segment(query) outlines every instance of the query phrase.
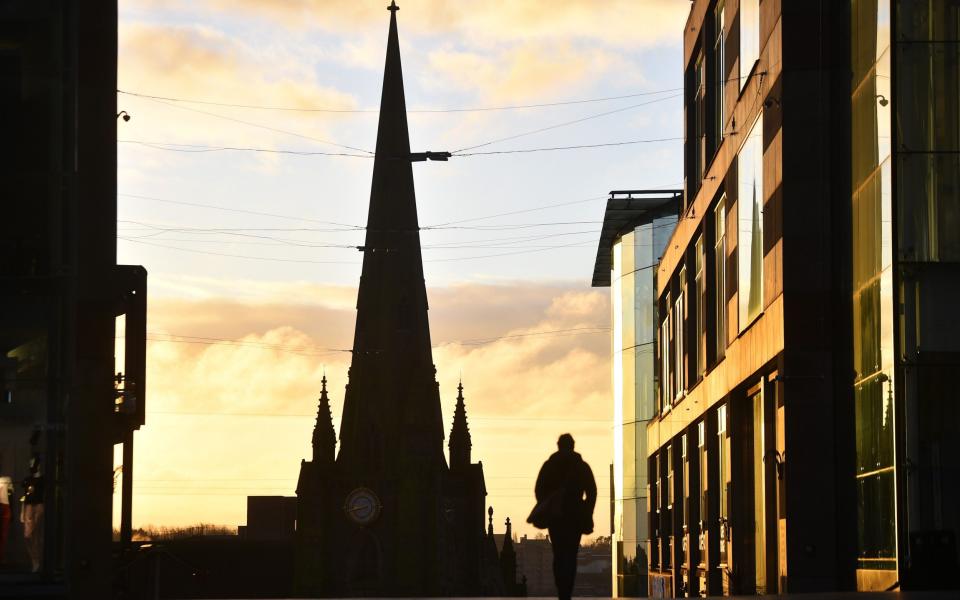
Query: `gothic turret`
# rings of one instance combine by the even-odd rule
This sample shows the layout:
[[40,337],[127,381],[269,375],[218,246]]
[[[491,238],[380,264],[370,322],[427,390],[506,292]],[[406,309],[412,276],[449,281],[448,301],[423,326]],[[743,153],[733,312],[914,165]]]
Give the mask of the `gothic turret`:
[[317,419],[312,438],[313,454],[313,462],[318,465],[330,465],[334,462],[336,438],[329,401],[327,394],[327,380],[324,373],[322,380],[322,388],[318,408]]
[[472,443],[468,425],[461,381],[458,385],[458,394],[449,441],[450,469],[457,470],[467,468],[471,463],[471,451]]

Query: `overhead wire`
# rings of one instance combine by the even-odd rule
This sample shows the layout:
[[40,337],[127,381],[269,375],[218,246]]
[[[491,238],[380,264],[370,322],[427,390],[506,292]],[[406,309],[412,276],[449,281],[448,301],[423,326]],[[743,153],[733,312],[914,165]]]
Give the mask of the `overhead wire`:
[[[179,144],[163,142],[152,142],[137,140],[117,140],[118,143],[136,144],[158,150],[185,153],[202,153],[222,151],[232,151],[305,156],[333,156],[363,158],[375,158],[375,154],[356,154],[346,153],[302,151],[253,147],[210,146]],[[589,144],[513,149],[509,150],[454,153],[451,157],[463,157],[514,154],[522,154],[583,149],[590,149],[683,140],[682,136],[662,138],[643,139]]]
[[[312,153],[308,151],[288,150],[278,150],[254,147],[218,146],[209,146],[156,142],[137,140],[122,140],[121,143],[133,143],[161,150],[189,153],[198,153],[222,151],[242,151],[299,155],[316,155],[370,157],[376,154],[369,150],[298,133],[183,105],[170,98],[162,99],[158,96],[133,94],[159,104],[276,132],[362,153],[363,154],[331,153]],[[664,138],[657,140],[634,140],[618,142],[547,147],[495,152],[479,152],[469,153],[465,152],[494,144],[572,125],[679,97],[683,94],[674,94],[651,100],[575,119],[461,148],[452,152],[453,156],[468,156],[584,149],[673,140],[678,138]]]
[[[353,113],[364,114],[372,114],[379,113],[379,108],[357,109],[347,109],[304,107],[289,107],[254,104],[232,103],[200,99],[148,94],[141,92],[117,89],[117,94],[154,100],[234,108],[295,112],[347,114]],[[497,111],[527,109],[561,106],[611,101],[683,91],[684,87],[674,87],[614,96],[601,97],[539,103],[478,107],[418,109],[407,109],[407,113],[456,113]],[[755,74],[751,73],[730,77],[717,83],[727,83],[751,77]]]
[[186,153],[204,153],[224,151],[235,151],[259,153],[280,154],[302,156],[323,156],[352,157],[370,159],[374,158],[374,153],[364,154],[337,152],[306,151],[252,147],[220,146],[209,146],[193,144],[187,144],[164,142],[156,142],[137,140],[118,139],[116,143],[135,144],[159,150]]
[[210,228],[183,226],[163,227],[141,221],[127,220],[119,220],[116,222],[141,225],[152,229],[185,233],[200,232],[222,233],[227,232],[261,232],[265,231],[300,232],[362,231],[387,232],[401,232],[451,230],[476,230],[487,231],[510,230],[585,224],[602,224],[602,221],[590,220],[517,223],[484,225],[438,225],[422,226],[416,229],[410,228],[387,229],[383,228],[371,228],[355,225],[340,224],[342,229],[334,230],[302,227],[298,228],[263,227],[221,228]]
[[[353,349],[331,348],[314,348],[313,353],[298,347],[237,339],[185,335],[162,332],[147,332],[147,338],[151,341],[178,343],[187,343],[205,345],[221,345],[246,346],[297,354],[318,355],[325,355],[335,353],[353,353]],[[585,335],[601,333],[609,331],[609,327],[598,326],[594,327],[578,327],[561,329],[536,331],[516,334],[507,334],[499,336],[461,340],[452,340],[431,345],[435,349],[451,345],[472,346],[486,345],[497,341],[536,337],[565,337],[571,335]]]
[[590,115],[573,120],[560,123],[500,138],[469,146],[453,151],[453,155],[458,155],[461,153],[490,145],[556,129],[603,117],[659,102],[676,98],[683,94],[675,94],[669,96],[612,110]]
[[[147,415],[180,416],[212,417],[289,418],[313,418],[317,417],[317,412],[303,413],[285,413],[249,412],[237,413],[201,411],[159,411],[151,410],[146,412]],[[527,417],[499,416],[495,417],[478,415],[468,417],[469,421],[537,422],[543,421],[545,422],[610,423],[610,419],[577,418],[571,417],[558,418],[548,417]]]
[[[427,244],[422,244],[421,249],[426,250],[449,250],[491,248],[511,248],[542,247],[525,245],[513,246],[508,244],[518,244],[558,237],[565,237],[575,235],[596,235],[597,230],[587,230],[557,233],[533,236],[512,236]],[[356,249],[357,245],[337,244],[317,244],[304,240],[266,236],[251,236],[273,241],[259,241],[211,239],[157,237],[170,232],[162,230],[148,230],[153,232],[145,235],[129,235],[123,236],[131,240],[142,239],[154,239],[165,242],[204,243],[235,245],[284,246],[319,248],[345,248]],[[232,235],[227,232],[222,235]],[[480,244],[475,246],[470,244]]]
[[[502,111],[551,107],[612,101],[679,91],[684,88],[669,88],[665,89],[615,96],[540,103],[479,107],[424,109],[408,109],[407,113],[456,113]],[[370,114],[379,113],[379,109],[346,109],[289,107],[251,104],[230,103],[177,97],[154,95],[117,89],[117,93],[145,99],[224,107],[292,112],[347,114]]]
[[[270,217],[290,220],[332,225],[343,227],[347,231],[364,229],[362,226],[315,219],[306,217],[256,211],[209,204],[181,201],[127,193],[117,193],[118,196],[137,199],[236,213]],[[536,212],[544,210],[606,199],[608,196],[604,195],[583,199],[550,204],[524,209],[489,214],[444,222],[426,226],[433,229],[501,217]],[[675,186],[683,183],[681,182],[653,186],[649,189]],[[542,238],[566,235],[570,235],[571,233],[548,234]],[[132,221],[117,221],[131,223],[143,223]],[[512,238],[501,238],[505,240]]]
[[595,197],[546,205],[538,207],[491,214],[483,216],[473,217],[436,224],[435,227],[446,226],[491,219],[503,216],[511,216],[555,208],[605,199],[608,196],[595,196]]
[[296,263],[317,264],[331,264],[354,265],[361,264],[356,261],[338,261],[282,258],[242,255],[193,249],[145,241],[122,236],[118,236],[117,239],[129,242],[185,252],[223,257],[272,262]]
[[154,99],[150,101],[163,105],[181,110],[193,112],[253,127],[267,130],[309,140],[320,143],[367,154],[372,156],[375,152],[361,148],[306,135],[294,132],[227,116],[212,112]]
[[276,213],[271,213],[206,204],[159,198],[151,196],[123,193],[118,192],[116,196],[187,206],[230,212],[241,214],[247,214],[257,216],[264,216],[289,220],[353,227],[351,226],[329,221],[321,220],[300,216],[285,215]]
[[685,138],[679,137],[670,137],[668,138],[661,138],[616,142],[562,146],[492,151],[470,152],[453,154],[453,156],[463,157],[493,155],[520,154],[542,152],[598,148],[661,142],[682,140]]

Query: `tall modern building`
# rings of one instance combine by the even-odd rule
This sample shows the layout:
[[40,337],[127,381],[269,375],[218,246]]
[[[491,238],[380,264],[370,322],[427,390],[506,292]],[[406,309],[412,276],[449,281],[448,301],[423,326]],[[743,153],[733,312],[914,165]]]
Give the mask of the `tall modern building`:
[[960,323],[951,312],[960,302],[960,107],[960,6],[955,2],[916,0],[864,0],[781,3],[775,0],[694,0],[684,29],[685,125],[685,188],[681,216],[656,270],[656,404],[646,430],[650,595],[679,596],[956,587],[957,539],[960,534],[960,403],[951,376],[960,366]]
[[[144,421],[146,272],[142,267],[117,265],[116,245],[117,13],[116,2],[78,3],[13,0],[0,7],[0,529],[0,594],[20,597],[112,598],[117,567],[112,542],[114,444],[124,446],[123,533],[129,539],[133,433]],[[119,319],[126,322],[125,333],[116,341]],[[117,361],[117,346],[122,346],[125,360]]]
[[611,486],[612,588],[618,596],[645,595],[649,533],[647,513],[647,424],[654,415],[656,390],[654,359],[656,286],[656,267],[676,223],[682,200],[682,190],[612,191],[605,210],[592,283],[593,287],[609,287],[611,292],[613,389],[614,393],[614,447]]
[[461,385],[449,441],[449,467],[444,454],[444,426],[441,415],[440,396],[432,354],[404,94],[396,16],[397,6],[392,3],[373,175],[349,380],[345,391],[338,453],[324,380],[311,460],[303,462],[297,489],[297,591],[302,594],[332,596],[472,596],[504,593],[496,551],[484,534],[485,485],[482,465],[471,461],[471,440]]

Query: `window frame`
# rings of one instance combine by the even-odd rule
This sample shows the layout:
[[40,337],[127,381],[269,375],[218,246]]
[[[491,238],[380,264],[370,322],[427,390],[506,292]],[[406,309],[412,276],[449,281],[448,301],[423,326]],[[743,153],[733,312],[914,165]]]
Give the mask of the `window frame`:
[[[754,70],[760,55],[760,0],[740,0],[738,12],[739,30],[739,84],[738,89],[742,93]],[[751,31],[752,35],[745,35],[745,31]],[[749,17],[749,23],[746,22]]]
[[728,407],[725,402],[717,408],[718,466],[718,481],[719,491],[718,498],[719,504],[718,515],[720,550],[719,557],[721,564],[726,564],[728,556],[727,545],[728,540],[727,532],[730,523],[729,504],[729,492],[726,485],[728,477],[732,482],[732,475],[729,471],[727,461],[730,457],[730,438],[727,434]]
[[684,341],[685,335],[685,307],[686,267],[682,266],[679,273],[679,291],[674,301],[673,312],[674,359],[675,363],[674,379],[675,378],[673,399],[674,403],[679,402],[685,393],[686,381],[684,363],[686,349]]
[[[764,181],[763,112],[761,111],[747,132],[737,156],[737,297],[738,332],[743,332],[763,314],[765,308],[764,295],[764,233],[763,220],[765,196]],[[752,172],[753,197],[748,198],[742,193],[748,183],[744,181],[746,172]],[[749,243],[745,244],[748,235],[743,223],[750,223]],[[755,296],[756,304],[752,305],[750,299]],[[759,233],[759,240],[753,238]],[[755,250],[759,252],[759,256],[754,255]],[[754,219],[754,209],[756,209],[756,219]]]
[[695,261],[695,335],[696,353],[695,376],[697,380],[702,378],[706,370],[706,302],[705,251],[704,236],[702,232],[694,243]]
[[727,273],[726,205],[727,198],[723,193],[714,208],[714,275],[715,333],[715,363],[719,363],[724,358],[728,340]]
[[725,0],[718,0],[713,10],[714,42],[713,52],[714,100],[713,105],[714,129],[714,153],[718,150],[724,138],[724,131],[726,104],[725,94],[727,79],[726,62],[725,7]]

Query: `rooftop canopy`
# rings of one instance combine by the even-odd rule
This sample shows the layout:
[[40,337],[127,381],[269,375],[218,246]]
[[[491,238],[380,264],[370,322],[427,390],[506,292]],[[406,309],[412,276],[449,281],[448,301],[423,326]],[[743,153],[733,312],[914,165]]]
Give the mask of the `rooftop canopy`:
[[672,213],[677,214],[681,210],[683,194],[683,190],[626,190],[624,191],[611,191],[606,206],[598,247],[592,282],[592,287],[608,287],[611,283],[612,256],[611,249],[616,240],[639,225],[650,222],[656,217]]

